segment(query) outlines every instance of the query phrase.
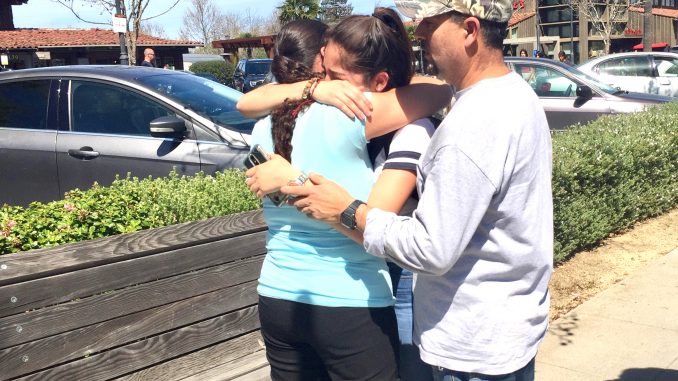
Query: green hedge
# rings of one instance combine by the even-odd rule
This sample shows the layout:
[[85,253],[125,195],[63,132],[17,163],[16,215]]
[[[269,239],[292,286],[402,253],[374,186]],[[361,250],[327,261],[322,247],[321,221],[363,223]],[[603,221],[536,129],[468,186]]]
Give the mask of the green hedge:
[[[637,221],[659,214],[678,206],[678,101],[639,113],[604,117],[592,123],[553,134],[553,182],[555,239],[554,260],[561,261],[577,251],[594,245],[614,232],[625,229]],[[261,202],[252,196],[245,185],[243,173],[237,169],[211,176],[180,177],[175,174],[166,179],[117,179],[111,187],[96,186],[89,191],[70,191],[64,200],[44,204],[34,203],[26,208],[7,206],[0,207],[0,254],[51,246],[206,218],[259,208]]]
[[577,251],[592,246],[612,233],[625,229],[637,221],[660,214],[675,207],[678,203],[678,102],[673,102],[638,113],[602,117],[590,124],[553,134],[553,182],[555,239],[554,259],[559,262]]
[[259,208],[262,204],[249,191],[244,182],[244,173],[239,170],[230,170],[210,176],[201,173],[193,177],[179,176],[173,173],[166,179],[142,179],[134,178],[118,179],[109,187],[96,186],[86,191],[75,190],[67,193],[65,199],[44,204],[36,202],[25,208],[5,205],[0,210],[0,254],[35,249],[141,230],[235,213]]
[[220,83],[230,86],[232,86],[235,67],[232,63],[222,60],[216,60],[214,61],[207,61],[195,62],[190,66],[189,70],[194,73],[206,73],[213,74],[217,78]]

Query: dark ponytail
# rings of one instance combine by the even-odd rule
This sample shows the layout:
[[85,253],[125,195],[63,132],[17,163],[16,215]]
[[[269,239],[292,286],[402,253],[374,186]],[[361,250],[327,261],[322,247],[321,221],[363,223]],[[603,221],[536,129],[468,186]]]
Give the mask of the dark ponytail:
[[[272,62],[271,71],[279,83],[292,83],[307,80],[313,77],[322,78],[321,74],[312,72],[313,63],[321,48],[327,26],[319,21],[309,20],[298,20],[286,24],[277,35],[275,45],[275,55]],[[292,150],[291,140],[296,121],[296,116],[309,106],[311,102],[299,100],[285,100],[282,105],[274,109],[271,114],[272,122],[272,135],[275,152],[290,161]]]
[[389,73],[389,81],[385,89],[408,85],[414,73],[414,56],[407,32],[400,18],[394,10],[386,8],[376,8],[372,16],[351,16],[343,20],[327,33],[327,44],[334,43],[341,47],[345,53],[342,57],[342,66],[350,71],[364,74],[367,82],[380,72]]

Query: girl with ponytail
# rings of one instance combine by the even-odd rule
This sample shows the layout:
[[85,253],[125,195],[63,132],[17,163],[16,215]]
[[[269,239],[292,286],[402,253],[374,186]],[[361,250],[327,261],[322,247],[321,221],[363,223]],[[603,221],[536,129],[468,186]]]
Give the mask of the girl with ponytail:
[[[389,155],[379,154],[386,163],[375,187],[373,166],[366,142],[405,125],[409,120],[435,112],[438,106],[430,95],[417,94],[415,105],[399,105],[395,98],[406,99],[419,91],[394,89],[408,84],[413,74],[411,49],[404,35],[402,23],[393,12],[378,10],[374,16],[351,16],[324,34],[327,43],[324,49],[307,48],[311,38],[300,30],[314,22],[294,22],[283,27],[276,41],[276,51],[272,71],[280,85],[269,85],[268,96],[260,102],[269,105],[277,89],[297,87],[302,96],[290,96],[255,126],[251,142],[275,153],[268,162],[247,171],[249,187],[260,195],[276,190],[286,184],[309,185],[304,174],[312,171],[322,173],[367,201],[388,210],[399,210],[412,192],[416,176],[416,161],[428,142],[434,126],[422,121],[398,130]],[[390,276],[385,261],[367,254],[362,247],[354,242],[355,234],[338,225],[332,226],[308,218],[289,205],[278,207],[264,198],[264,217],[268,223],[267,254],[262,267],[258,288],[261,329],[265,342],[272,380],[393,380],[397,379],[398,335]],[[334,79],[347,89],[347,82],[355,85],[360,96],[364,90],[374,107],[374,113],[364,121],[358,118],[351,119],[337,108],[315,102],[316,94]],[[448,102],[451,92],[448,88],[437,102],[441,106]],[[325,79],[319,79],[323,69],[318,52],[324,53]],[[438,90],[440,85],[428,85]]]

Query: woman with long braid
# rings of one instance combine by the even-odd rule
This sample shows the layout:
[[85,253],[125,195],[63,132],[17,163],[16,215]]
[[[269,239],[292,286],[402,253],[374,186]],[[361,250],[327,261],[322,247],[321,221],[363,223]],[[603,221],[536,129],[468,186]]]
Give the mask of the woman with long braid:
[[[258,290],[261,323],[273,380],[357,379],[394,380],[396,376],[397,335],[389,276],[384,262],[368,256],[361,247],[331,227],[311,220],[287,205],[279,208],[265,200],[264,215],[269,226],[268,253],[262,269]],[[329,174],[334,180],[366,197],[370,192],[374,176],[366,145],[367,139],[381,132],[369,122],[349,119],[336,108],[313,103],[310,99],[319,77],[312,72],[318,49],[304,49],[311,36],[301,26],[312,27],[313,21],[287,25],[278,36],[275,58],[272,69],[279,82],[286,84],[306,79],[304,99],[287,102],[274,110],[272,116],[257,123],[251,141],[281,155],[301,169]],[[341,23],[329,34],[325,57],[331,76],[355,79],[367,90],[380,91],[407,84],[412,76],[411,50],[399,32],[397,16],[386,11],[376,11],[377,17],[355,16]],[[342,43],[356,36],[365,42],[358,53],[340,62]],[[410,193],[412,188],[384,202],[398,203],[392,199],[401,199],[399,208]],[[304,184],[304,178],[295,173],[295,183]]]

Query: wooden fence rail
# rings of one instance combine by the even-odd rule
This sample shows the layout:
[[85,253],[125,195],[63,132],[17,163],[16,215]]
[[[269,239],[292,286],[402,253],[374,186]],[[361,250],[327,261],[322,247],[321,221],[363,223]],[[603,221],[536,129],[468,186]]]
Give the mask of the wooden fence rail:
[[265,251],[266,228],[260,210],[51,248],[0,256],[0,380],[240,380],[268,380],[262,342],[258,330],[256,282]]

